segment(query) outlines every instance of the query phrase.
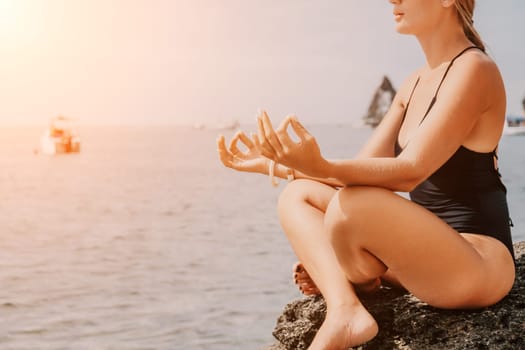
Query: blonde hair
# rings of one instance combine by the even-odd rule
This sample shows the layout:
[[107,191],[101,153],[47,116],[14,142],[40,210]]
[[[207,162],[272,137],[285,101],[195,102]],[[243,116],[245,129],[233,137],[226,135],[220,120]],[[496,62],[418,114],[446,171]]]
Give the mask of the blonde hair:
[[463,29],[468,39],[485,52],[485,46],[479,34],[474,27],[473,15],[475,6],[475,0],[456,0],[455,5],[459,18],[463,25]]

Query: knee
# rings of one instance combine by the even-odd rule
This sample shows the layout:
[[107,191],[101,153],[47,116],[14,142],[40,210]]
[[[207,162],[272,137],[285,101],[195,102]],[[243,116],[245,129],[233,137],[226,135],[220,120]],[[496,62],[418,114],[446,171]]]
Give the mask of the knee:
[[336,247],[342,238],[346,241],[365,231],[366,224],[371,220],[375,220],[381,194],[385,190],[380,188],[363,186],[353,186],[340,189],[330,202],[326,211],[324,223],[326,231],[329,233],[332,243]]
[[282,191],[279,196],[278,201],[278,211],[280,216],[292,209],[299,203],[307,201],[308,192],[307,192],[309,180],[299,179],[288,183]]

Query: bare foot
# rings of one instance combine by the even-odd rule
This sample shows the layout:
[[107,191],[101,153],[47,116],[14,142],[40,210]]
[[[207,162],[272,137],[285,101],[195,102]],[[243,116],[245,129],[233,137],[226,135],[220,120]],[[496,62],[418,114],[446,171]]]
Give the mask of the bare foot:
[[311,278],[300,261],[293,265],[293,274],[294,282],[298,287],[302,294],[309,296],[321,294],[315,283]]
[[[313,281],[304,267],[301,262],[297,262],[293,267],[293,274],[294,282],[298,287],[302,294],[309,296],[321,294],[314,281]],[[361,292],[370,293],[375,291],[379,289],[381,285],[381,279],[377,278],[367,283],[359,284],[353,284],[357,291]]]
[[377,323],[374,319],[362,305],[351,307],[346,307],[335,310],[329,310],[323,323],[308,350],[347,350],[348,348],[360,345],[372,339],[377,335],[378,329]]

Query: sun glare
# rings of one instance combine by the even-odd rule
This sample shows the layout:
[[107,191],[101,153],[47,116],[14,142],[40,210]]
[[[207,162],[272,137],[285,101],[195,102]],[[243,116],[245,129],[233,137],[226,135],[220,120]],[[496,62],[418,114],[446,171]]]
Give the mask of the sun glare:
[[34,34],[35,27],[34,18],[32,18],[33,11],[28,7],[29,3],[22,0],[0,0],[0,41],[3,45],[7,45],[7,48],[12,47],[24,42]]
[[17,4],[16,0],[0,0],[0,33],[2,33],[2,36],[9,36],[17,27],[16,23],[20,20],[19,15],[19,8]]

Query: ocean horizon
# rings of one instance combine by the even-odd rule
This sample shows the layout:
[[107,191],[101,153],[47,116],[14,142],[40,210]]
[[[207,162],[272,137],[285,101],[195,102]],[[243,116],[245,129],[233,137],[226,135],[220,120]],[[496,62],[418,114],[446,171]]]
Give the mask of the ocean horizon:
[[[3,165],[0,171],[0,213],[3,225],[0,260],[0,311],[0,348],[5,349],[259,349],[274,342],[271,334],[277,318],[287,302],[300,296],[291,279],[291,268],[296,259],[279,225],[276,209],[277,198],[285,183],[275,190],[265,176],[236,172],[222,166],[216,154],[215,138],[222,132],[228,140],[235,132],[171,126],[88,127],[80,125],[78,131],[82,141],[82,152],[74,155],[48,156],[33,153],[43,129],[39,127],[7,127],[0,130],[0,161]],[[507,187],[515,241],[525,240],[525,183],[523,179],[525,137],[504,137],[500,144],[500,169]],[[327,158],[353,157],[371,133],[370,128],[357,128],[345,123],[322,125],[308,125]],[[245,130],[253,130],[253,125],[240,125]]]

